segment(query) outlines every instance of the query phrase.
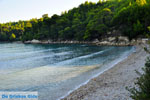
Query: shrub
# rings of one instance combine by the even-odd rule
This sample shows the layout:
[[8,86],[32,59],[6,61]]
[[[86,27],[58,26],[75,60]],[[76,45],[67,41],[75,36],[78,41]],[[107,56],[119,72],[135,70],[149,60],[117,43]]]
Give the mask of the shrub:
[[137,100],[150,100],[150,58],[147,58],[147,60],[145,64],[145,66],[142,70],[145,72],[143,73],[137,72],[138,76],[139,75],[141,76],[137,78],[137,82],[135,82],[135,87],[128,89],[130,91],[131,95],[130,95],[132,99]]

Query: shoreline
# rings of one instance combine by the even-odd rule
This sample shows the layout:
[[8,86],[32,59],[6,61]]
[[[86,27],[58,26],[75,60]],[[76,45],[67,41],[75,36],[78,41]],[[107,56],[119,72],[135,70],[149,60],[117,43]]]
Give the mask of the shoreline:
[[[106,69],[98,73],[93,76],[91,76],[93,77],[87,80],[87,81],[83,83],[78,86],[77,86],[72,90],[70,90],[67,94],[63,96],[56,100],[62,100],[68,96],[73,92],[77,90],[81,87],[87,84],[93,79],[99,76],[112,68],[119,63],[126,59],[127,59],[128,56],[133,55],[131,54],[135,52],[135,47],[133,47],[134,50],[127,55],[124,55],[126,56],[117,60],[113,63],[111,64],[113,65],[108,64],[106,64],[111,66]],[[67,98],[67,100],[68,100],[68,99]]]
[[102,46],[134,46],[134,45],[142,43],[143,42],[137,43],[139,42],[115,42],[101,41],[103,42],[97,41],[67,41],[69,40],[63,41],[45,41],[34,40],[30,41],[26,41],[21,43],[28,44],[88,44]]
[[[129,40],[128,38],[124,36],[122,36],[118,37],[117,41],[116,38],[117,37],[113,37],[105,38],[101,40],[96,39],[91,41],[86,41],[70,40],[36,40],[36,39],[25,41],[13,41],[9,43],[16,43],[32,44],[87,44],[101,46],[133,46],[138,45],[145,44],[150,40],[146,38],[141,38]],[[3,41],[5,42],[0,42],[1,43],[8,43],[10,42],[8,41]]]
[[[132,63],[129,65],[133,67],[134,66],[131,64],[137,64],[135,62],[135,61],[139,59],[135,58],[137,59],[134,58],[138,56],[141,57],[140,55],[146,55],[146,54],[142,48],[142,47],[138,45],[139,46],[135,46],[136,48],[135,52],[134,52],[130,54],[126,57],[125,57],[120,61],[117,62],[106,70],[96,75],[95,76],[84,83],[80,85],[73,90],[69,91],[68,94],[65,95],[58,99],[59,100],[92,100],[113,100],[111,99],[114,94],[108,91],[115,89],[113,88],[115,88],[119,89],[119,92],[118,90],[114,90],[117,95],[121,94],[121,97],[123,94],[126,96],[124,97],[115,98],[115,100],[122,100],[126,99],[131,100],[128,98],[130,98],[128,93],[129,92],[125,89],[126,85],[121,91],[120,89],[114,86],[113,87],[111,86],[115,83],[119,83],[116,81],[115,81],[111,83],[110,81],[116,80],[119,78],[121,79],[125,78],[123,77],[120,78],[120,74],[119,76],[117,75],[117,77],[111,74],[117,74],[117,71],[119,74],[120,69],[122,71],[121,74],[125,73],[124,72],[124,69],[120,67],[123,67],[122,63],[126,64],[123,66],[128,66],[129,63]],[[132,78],[134,77],[134,81],[137,76],[134,70],[141,70],[142,66],[141,66],[136,69],[132,68],[134,75]],[[143,66],[144,66],[145,61],[146,57],[147,56],[145,56],[142,58]],[[130,85],[128,82],[128,85],[126,86],[130,86],[131,85],[132,87],[134,82],[132,80],[132,84],[130,81]],[[122,81],[118,81],[122,83],[122,84],[119,85],[127,84],[127,83],[123,83]],[[112,77],[107,79],[105,78],[109,76]],[[130,60],[134,59],[134,62],[134,63]],[[103,92],[106,90],[108,92]],[[110,87],[106,86],[109,85],[110,85]],[[101,80],[102,82],[98,81]],[[128,69],[129,71],[128,67],[126,70]],[[108,82],[103,82],[106,81]],[[131,74],[130,72],[129,74]],[[113,78],[113,80],[111,79]],[[120,86],[122,87],[124,86]],[[123,91],[124,93],[122,93]],[[115,97],[117,97],[116,95]]]
[[128,37],[124,36],[120,36],[116,37],[113,36],[111,37],[104,38],[100,40],[99,39],[95,39],[90,41],[91,40],[84,40],[80,41],[76,40],[40,40],[32,39],[34,40],[25,41],[22,43],[29,44],[91,44],[96,45],[107,46],[105,45],[110,46],[132,46],[136,45],[143,44],[147,43],[149,39],[145,38],[141,38],[129,40]]

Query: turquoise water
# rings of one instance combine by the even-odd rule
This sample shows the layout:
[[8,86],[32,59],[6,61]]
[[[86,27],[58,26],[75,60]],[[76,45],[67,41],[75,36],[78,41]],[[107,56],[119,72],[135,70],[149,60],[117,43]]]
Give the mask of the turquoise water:
[[0,43],[0,91],[38,91],[39,93],[39,99],[42,100],[55,100],[63,96],[68,94],[68,92],[76,88],[83,83],[87,82],[89,79],[105,70],[109,69],[113,65],[120,61],[129,55],[130,53],[134,51],[134,47],[131,46],[127,47],[102,46],[96,46],[84,44],[32,44],[4,43]]

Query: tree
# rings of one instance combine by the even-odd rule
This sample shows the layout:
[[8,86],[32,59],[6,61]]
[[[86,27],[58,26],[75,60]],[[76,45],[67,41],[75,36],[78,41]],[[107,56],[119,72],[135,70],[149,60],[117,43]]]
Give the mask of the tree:
[[63,40],[69,40],[73,39],[73,35],[71,31],[71,28],[70,27],[66,27],[65,29],[59,32],[60,36]]
[[9,39],[11,40],[9,41],[12,41],[16,39],[16,35],[13,33],[12,33]]
[[140,33],[144,33],[144,29],[143,24],[142,25],[138,19],[137,23],[133,24],[133,32],[137,34],[134,36],[132,36],[132,38],[137,37],[135,36],[142,34]]
[[44,18],[48,18],[48,14],[43,14],[45,15],[42,15],[43,20]]
[[146,0],[136,0],[137,4],[141,6],[145,5],[147,2]]
[[32,23],[29,21],[27,21],[26,26],[27,28],[31,28],[32,27]]
[[124,35],[130,38],[130,39],[135,38],[142,35],[143,36],[150,34],[147,27],[150,26],[150,0],[107,0],[105,3],[105,0],[99,0],[99,2],[95,3],[89,2],[87,1],[78,6],[73,8],[68,11],[66,11],[60,15],[55,14],[48,18],[48,14],[43,14],[42,18],[36,19],[36,18],[26,21],[11,22],[7,23],[0,24],[0,40],[3,41],[9,41],[9,37],[10,38],[12,33],[14,33],[16,37],[16,39],[20,39],[20,37],[24,40],[29,40],[34,38],[44,40],[44,39],[48,39],[57,40],[64,39],[81,40],[79,41],[88,40],[92,40],[96,38],[103,38],[106,34],[108,31],[112,31],[112,29],[119,30],[122,35]]

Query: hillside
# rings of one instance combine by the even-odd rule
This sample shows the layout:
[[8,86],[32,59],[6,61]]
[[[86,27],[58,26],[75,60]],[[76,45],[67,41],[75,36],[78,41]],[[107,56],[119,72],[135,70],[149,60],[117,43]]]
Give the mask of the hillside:
[[[90,41],[95,39],[99,39],[100,40],[105,37],[107,38],[108,37],[112,35],[118,36],[119,35],[127,36],[130,40],[134,38],[143,37],[149,37],[150,33],[150,0],[108,0],[104,2],[98,1],[100,2],[95,3],[89,2],[84,2],[86,3],[80,5],[76,8],[74,8],[68,11],[63,12],[60,16],[55,14],[49,18],[48,14],[45,14],[39,19],[34,18],[30,20],[26,21],[11,22],[7,23],[0,24],[0,41],[14,41],[18,40],[25,41],[34,39],[43,40],[51,40],[55,41],[62,40],[71,40],[86,41]],[[114,32],[113,33],[114,30],[118,30]]]

